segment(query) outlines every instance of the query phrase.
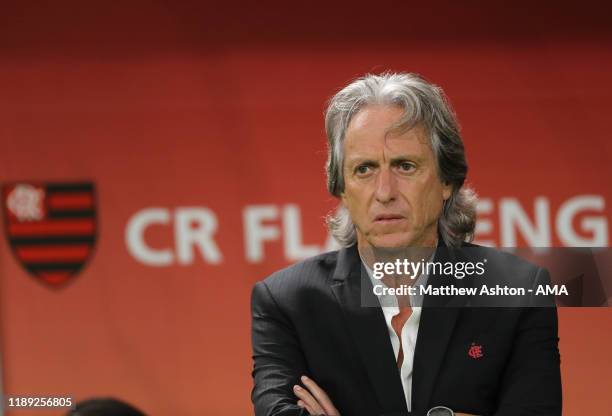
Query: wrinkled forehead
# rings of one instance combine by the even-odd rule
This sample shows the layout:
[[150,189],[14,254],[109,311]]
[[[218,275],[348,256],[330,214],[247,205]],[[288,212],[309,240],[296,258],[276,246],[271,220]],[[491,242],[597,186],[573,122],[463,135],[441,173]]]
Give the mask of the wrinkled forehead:
[[379,153],[383,151],[395,153],[402,152],[417,154],[422,154],[426,152],[431,152],[431,144],[426,130],[422,124],[408,125],[404,122],[404,112],[400,107],[392,106],[371,106],[363,109],[351,120],[344,139],[344,151],[347,159],[356,154]]
[[416,137],[424,144],[430,145],[429,134],[428,130],[422,122],[413,118],[413,114],[402,107],[397,105],[386,105],[377,104],[363,106],[350,120],[345,133],[344,142],[358,142],[404,138],[406,139]]

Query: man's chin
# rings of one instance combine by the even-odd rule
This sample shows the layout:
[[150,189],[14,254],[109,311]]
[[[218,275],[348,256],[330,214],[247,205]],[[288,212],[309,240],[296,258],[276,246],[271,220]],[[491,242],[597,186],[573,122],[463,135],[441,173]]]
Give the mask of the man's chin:
[[412,234],[408,232],[399,233],[371,236],[366,238],[368,245],[374,248],[396,250],[394,249],[417,248],[430,248],[432,244],[424,244],[422,239],[417,238]]
[[411,247],[413,242],[406,234],[399,234],[393,235],[378,236],[368,239],[368,243],[374,248],[385,249],[400,249],[404,248]]

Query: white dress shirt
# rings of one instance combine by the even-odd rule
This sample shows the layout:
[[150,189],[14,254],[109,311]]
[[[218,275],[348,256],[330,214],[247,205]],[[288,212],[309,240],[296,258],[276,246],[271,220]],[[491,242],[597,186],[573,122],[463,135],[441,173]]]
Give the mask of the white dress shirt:
[[[401,344],[403,352],[403,360],[400,371],[401,381],[405,396],[408,411],[411,411],[412,374],[413,370],[413,361],[421,314],[421,306],[413,306],[411,315],[405,323],[401,331]],[[400,348],[400,341],[391,323],[392,318],[400,312],[396,296],[392,295],[377,295],[380,304],[382,309],[387,326],[396,361],[398,357]],[[373,287],[379,286],[386,287],[382,280],[375,279],[368,265],[362,261],[372,283]],[[414,284],[415,287],[426,284],[427,279],[427,275],[421,274]],[[421,304],[418,296],[410,296],[410,304]]]

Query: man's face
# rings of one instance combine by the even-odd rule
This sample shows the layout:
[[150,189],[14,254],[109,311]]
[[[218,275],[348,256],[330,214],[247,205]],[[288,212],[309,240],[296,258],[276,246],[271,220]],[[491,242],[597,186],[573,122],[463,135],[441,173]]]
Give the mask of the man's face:
[[417,247],[432,247],[437,238],[437,221],[441,213],[444,201],[450,197],[452,189],[451,185],[442,183],[438,177],[435,158],[424,129],[418,126],[401,134],[389,132],[389,128],[402,117],[403,111],[400,107],[375,105],[363,108],[352,119],[347,130],[344,143],[345,159],[343,169],[345,185],[341,198],[356,226],[358,242],[361,249],[370,246],[382,248]]

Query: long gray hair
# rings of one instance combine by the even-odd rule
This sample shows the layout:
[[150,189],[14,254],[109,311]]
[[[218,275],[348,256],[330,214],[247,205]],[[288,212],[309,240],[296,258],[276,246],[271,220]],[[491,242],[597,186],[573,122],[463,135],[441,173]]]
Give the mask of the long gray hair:
[[[404,131],[418,125],[424,127],[429,137],[431,146],[437,161],[438,174],[441,181],[452,185],[452,194],[444,203],[443,212],[438,221],[438,231],[447,246],[458,246],[463,241],[472,240],[476,218],[476,195],[472,190],[464,185],[468,167],[456,117],[441,88],[429,83],[417,74],[388,72],[378,75],[368,74],[352,82],[341,90],[330,100],[325,117],[326,134],[328,139],[328,157],[326,166],[328,191],[334,196],[340,197],[344,190],[343,164],[344,158],[344,149],[343,144],[346,131],[351,120],[364,106],[376,104],[401,106],[405,113],[394,128]],[[336,210],[327,217],[328,228],[340,245],[347,246],[356,243],[356,230],[347,210],[341,203]]]

